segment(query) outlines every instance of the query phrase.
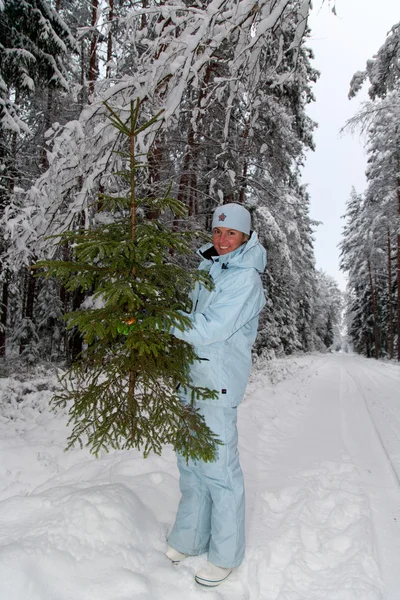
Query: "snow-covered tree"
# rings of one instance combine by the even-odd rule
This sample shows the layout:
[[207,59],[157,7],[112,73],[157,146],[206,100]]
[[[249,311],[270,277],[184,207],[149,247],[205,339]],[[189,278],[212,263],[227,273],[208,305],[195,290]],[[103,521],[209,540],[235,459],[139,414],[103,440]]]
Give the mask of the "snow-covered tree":
[[[311,85],[318,75],[311,65],[312,54],[305,46],[310,2],[301,0],[263,0],[255,4],[242,0],[219,0],[192,3],[184,1],[130,3],[94,2],[91,11],[76,0],[61,9],[62,16],[78,41],[83,68],[75,62],[76,97],[83,105],[77,118],[54,120],[46,135],[47,170],[9,202],[3,222],[10,244],[3,256],[3,264],[11,269],[19,268],[37,258],[70,253],[69,247],[55,248],[48,235],[92,225],[101,206],[101,190],[110,190],[117,195],[123,192],[123,183],[112,175],[121,168],[123,161],[118,152],[120,140],[105,116],[104,100],[110,100],[124,120],[128,117],[131,98],[141,98],[144,118],[165,108],[155,144],[149,135],[140,150],[147,155],[149,167],[138,183],[141,194],[156,194],[171,183],[173,194],[186,205],[189,217],[185,226],[208,229],[213,209],[217,204],[230,201],[245,203],[253,213],[257,229],[269,252],[269,269],[265,280],[270,308],[262,325],[261,344],[281,352],[312,349],[319,343],[313,327],[314,301],[317,282],[313,254],[312,225],[308,213],[308,198],[300,183],[299,171],[306,148],[313,148],[312,136],[314,124],[306,115],[306,105],[313,100]],[[78,307],[85,297],[71,295],[61,287],[62,302],[65,309]],[[79,340],[74,350],[70,348],[71,358],[82,349]],[[183,223],[177,218],[171,226],[178,231]]]
[[[350,98],[356,94],[365,80],[369,78],[369,93],[371,100],[348,124],[354,127],[361,127],[367,134],[368,167],[366,173],[368,181],[368,187],[359,208],[363,224],[358,226],[357,242],[352,241],[349,249],[349,231],[345,232],[343,247],[345,257],[343,268],[352,272],[350,279],[352,305],[349,310],[353,318],[350,330],[354,338],[365,340],[365,353],[371,354],[368,344],[371,335],[364,331],[357,331],[357,327],[373,329],[374,355],[385,352],[392,358],[397,344],[397,356],[400,361],[400,295],[399,291],[400,255],[400,138],[398,123],[400,115],[400,82],[398,68],[400,53],[399,47],[400,25],[396,24],[392,28],[385,42],[373,59],[368,60],[365,70],[354,75],[350,88]],[[359,256],[357,272],[349,257],[355,251]],[[359,343],[356,350],[364,345]],[[397,324],[395,328],[395,312]]]
[[388,92],[399,90],[400,86],[400,76],[398,68],[400,57],[400,23],[397,23],[391,28],[385,41],[373,58],[367,60],[366,66],[365,70],[356,72],[353,76],[350,85],[349,97],[353,98],[359,91],[364,83],[368,78],[370,85],[368,92],[371,100],[385,98]]
[[[286,167],[286,177],[294,157],[301,152],[300,131],[309,141],[311,130],[303,111],[292,108],[305,105],[307,95],[297,74],[298,65],[303,65],[305,51],[300,49],[305,29],[309,3],[284,0],[277,2],[265,1],[258,5],[249,5],[243,1],[224,0],[196,6],[170,2],[165,6],[137,7],[121,20],[126,32],[125,44],[121,51],[117,77],[100,80],[96,83],[90,105],[82,113],[79,120],[55,129],[49,168],[31,191],[29,203],[35,214],[32,227],[40,232],[45,226],[47,233],[72,226],[76,215],[87,208],[101,187],[107,184],[109,171],[117,159],[114,153],[118,139],[104,117],[103,101],[108,100],[128,112],[130,97],[141,97],[149,114],[165,108],[162,126],[172,138],[176,130],[188,132],[184,139],[186,151],[178,178],[188,180],[194,160],[196,171],[196,193],[211,196],[214,203],[232,197],[228,189],[242,187],[252,181],[255,185],[256,169],[247,164],[240,173],[237,163],[243,161],[243,143],[256,137],[263,141],[270,172]],[[196,161],[198,154],[206,156],[207,189],[199,177],[202,168]],[[244,170],[249,173],[245,182],[239,180]],[[191,148],[196,147],[196,155],[188,158]],[[273,129],[273,135],[265,136],[267,128]],[[290,108],[289,115],[285,115],[285,104]],[[166,140],[169,156],[172,148]],[[311,78],[316,75],[307,67]],[[236,145],[235,158],[230,157]],[[212,154],[206,151],[212,145]],[[261,147],[259,142],[253,153]]]
[[5,198],[15,185],[15,173],[6,168],[6,160],[14,167],[14,163],[10,163],[10,157],[15,159],[16,146],[18,142],[18,136],[29,135],[30,131],[25,119],[28,99],[34,94],[38,86],[43,84],[48,87],[68,89],[68,76],[65,62],[69,52],[75,48],[75,42],[68,28],[50,3],[44,0],[9,0],[0,6],[0,157],[3,171],[0,186],[0,206],[4,208]]
[[[0,4],[0,218],[7,220],[6,210],[11,206],[21,207],[19,192],[30,186],[46,165],[43,140],[44,130],[50,122],[50,101],[52,92],[57,89],[68,89],[68,74],[66,65],[69,54],[76,46],[72,35],[55,8],[46,0],[9,0]],[[0,281],[2,289],[0,300],[0,356],[5,354],[5,335],[8,319],[8,308],[15,268],[3,260],[0,269]],[[34,284],[27,270],[22,270],[20,275],[22,287],[27,287],[33,294]],[[0,255],[7,251],[8,240],[1,227]],[[22,314],[21,320],[27,318],[33,328],[32,314]]]
[[338,286],[337,282],[333,278],[322,271],[317,271],[317,292],[316,301],[314,307],[314,319],[315,331],[321,349],[337,349],[341,347],[342,327],[343,295]]

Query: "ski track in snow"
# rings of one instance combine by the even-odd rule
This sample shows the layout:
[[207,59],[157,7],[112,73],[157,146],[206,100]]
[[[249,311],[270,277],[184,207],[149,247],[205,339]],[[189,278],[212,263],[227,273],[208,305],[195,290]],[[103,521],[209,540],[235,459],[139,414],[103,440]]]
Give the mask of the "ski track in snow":
[[398,368],[385,364],[385,370],[380,364],[378,370],[375,365],[365,364],[365,361],[360,361],[362,380],[360,380],[360,372],[354,380],[363,396],[377,431],[393,469],[400,487],[400,403],[399,399],[400,395],[399,385]]
[[24,382],[12,377],[0,379],[0,600],[195,600],[206,596],[210,600],[399,600],[400,508],[400,366],[346,355],[310,355],[270,361],[255,366],[244,402],[239,409],[240,456],[246,483],[247,509],[247,547],[245,563],[218,589],[202,589],[194,583],[193,574],[207,557],[193,557],[174,568],[165,557],[166,539],[179,501],[178,476],[174,454],[168,447],[161,457],[152,456],[144,460],[136,451],[108,453],[95,460],[86,449],[75,448],[65,453],[67,416],[60,410],[52,414],[47,407],[56,383],[55,376],[37,374]]

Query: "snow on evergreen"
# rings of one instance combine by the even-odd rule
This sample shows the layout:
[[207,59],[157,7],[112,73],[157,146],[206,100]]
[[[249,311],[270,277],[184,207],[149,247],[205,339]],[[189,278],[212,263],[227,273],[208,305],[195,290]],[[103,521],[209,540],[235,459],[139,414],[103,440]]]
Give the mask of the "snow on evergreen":
[[400,359],[400,307],[399,296],[400,246],[399,161],[399,149],[400,139],[397,124],[400,112],[400,81],[398,73],[400,27],[397,23],[392,27],[385,42],[374,57],[367,61],[366,70],[355,74],[351,83],[350,96],[355,95],[363,81],[368,79],[370,84],[369,93],[371,99],[349,123],[350,127],[364,131],[367,137],[366,147],[368,155],[368,165],[366,171],[368,185],[364,194],[358,194],[354,189],[347,204],[345,228],[341,245],[342,253],[341,267],[349,274],[347,312],[349,336],[355,350],[368,356],[386,356]]
[[[51,235],[99,223],[103,218],[99,194],[123,195],[126,190],[114,174],[124,166],[119,137],[106,116],[105,99],[123,120],[129,115],[131,99],[142,98],[143,120],[164,109],[160,126],[137,136],[137,151],[145,155],[148,167],[138,187],[139,193],[156,195],[171,185],[171,193],[187,206],[190,218],[184,223],[174,221],[170,226],[209,231],[212,211],[218,203],[234,201],[246,204],[252,210],[254,222],[270,256],[269,269],[265,281],[270,310],[261,331],[258,352],[289,353],[295,350],[325,347],[313,324],[319,301],[318,281],[313,254],[313,224],[309,217],[309,200],[300,180],[300,168],[307,148],[313,148],[313,123],[306,114],[306,105],[313,100],[311,85],[318,78],[306,43],[309,0],[264,0],[255,7],[244,0],[226,0],[189,6],[175,1],[162,6],[116,5],[111,12],[107,2],[100,0],[94,14],[79,2],[56,10],[37,0],[37,20],[13,30],[15,36],[3,41],[28,79],[12,87],[6,71],[2,72],[4,94],[9,98],[24,97],[25,109],[22,113],[16,102],[2,104],[3,127],[0,131],[0,142],[9,174],[0,181],[0,225],[4,239],[2,246],[2,327],[5,335],[0,341],[1,354],[16,351],[15,327],[28,317],[42,341],[44,357],[55,356],[50,327],[42,327],[42,310],[36,306],[43,284],[32,279],[29,267],[41,258],[63,258]],[[75,308],[85,299],[54,287],[61,313]],[[59,354],[68,354],[73,340],[60,333],[60,322],[53,321],[55,337],[63,339]],[[9,2],[7,16],[11,20],[14,8],[29,16],[28,5]],[[29,67],[28,53],[34,64],[44,65],[47,71]],[[18,304],[15,291],[24,290],[24,301]]]

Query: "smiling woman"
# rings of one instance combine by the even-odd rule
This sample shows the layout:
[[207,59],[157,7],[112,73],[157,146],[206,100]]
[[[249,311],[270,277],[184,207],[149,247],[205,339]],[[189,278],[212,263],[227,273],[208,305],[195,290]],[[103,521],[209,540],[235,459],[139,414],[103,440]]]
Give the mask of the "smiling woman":
[[249,238],[243,232],[225,227],[214,227],[212,234],[212,240],[214,247],[219,255],[223,255],[233,251],[240,247]]
[[212,243],[217,253],[221,256],[234,251],[249,240],[251,223],[250,213],[242,206],[238,204],[232,203],[217,208],[214,213],[212,224]]
[[198,250],[203,260],[198,268],[209,273],[214,285],[211,290],[197,284],[191,295],[193,311],[187,315],[192,326],[184,330],[174,327],[171,332],[178,338],[191,342],[199,359],[191,366],[191,384],[214,390],[218,397],[209,401],[193,398],[188,390],[181,390],[182,403],[194,405],[221,443],[215,462],[188,461],[178,454],[178,465],[180,472],[180,487],[182,495],[175,523],[168,540],[167,557],[176,564],[190,555],[208,554],[208,564],[196,573],[195,580],[201,585],[213,588],[226,579],[234,568],[239,566],[243,560],[245,547],[245,503],[243,478],[238,455],[237,408],[244,395],[251,367],[251,349],[257,334],[258,316],[265,303],[264,293],[260,275],[266,267],[266,252],[259,242],[255,231],[250,234],[251,224],[250,213],[241,205],[232,203],[218,207],[214,212],[212,224],[212,242]]

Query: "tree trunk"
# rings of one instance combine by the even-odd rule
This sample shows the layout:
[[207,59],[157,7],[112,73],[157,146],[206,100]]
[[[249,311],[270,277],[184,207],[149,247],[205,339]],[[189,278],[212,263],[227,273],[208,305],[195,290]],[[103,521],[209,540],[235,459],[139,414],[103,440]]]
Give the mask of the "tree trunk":
[[388,332],[388,337],[389,355],[390,359],[393,359],[394,353],[394,342],[393,303],[392,277],[391,254],[391,241],[390,232],[388,229],[387,236],[387,244],[388,266],[388,313],[389,317]]
[[[29,269],[26,269],[24,279],[25,280],[24,289],[25,291],[23,304],[22,309],[22,319],[28,318],[33,322],[33,317],[35,297],[36,285],[36,280]],[[23,340],[25,341],[21,341],[19,349],[19,354],[22,354],[25,349],[27,345],[27,340]]]
[[[63,285],[60,285],[60,298],[62,305],[62,313],[65,314],[70,311],[69,310],[70,294]],[[69,337],[69,333],[66,327],[64,325],[63,331],[64,353],[67,364],[71,364],[72,360],[70,352]],[[65,262],[70,260],[70,251],[68,242],[65,242],[62,249],[62,258]]]
[[46,171],[49,165],[47,156],[45,138],[44,133],[50,128],[52,120],[53,93],[53,89],[49,88],[47,90],[47,97],[46,110],[44,118],[44,127],[42,145],[40,163],[41,163],[41,167],[42,173]]
[[[400,362],[400,232],[397,235],[397,358]],[[400,220],[400,178],[398,181],[397,193],[398,207],[398,227]]]
[[[160,178],[163,156],[163,150],[161,144],[158,140],[155,140],[148,156],[148,177],[146,189],[149,196],[156,196],[161,193],[160,190],[160,184],[161,176]],[[151,220],[159,218],[159,210],[151,209],[146,209],[146,218]]]
[[[147,25],[147,17],[145,13],[143,13],[141,17],[141,29],[144,29]],[[149,7],[149,1],[147,0],[142,0],[142,8],[145,9]]]
[[[140,105],[140,101],[137,100],[135,108],[133,103],[131,100],[131,128],[129,152],[130,164],[130,189],[131,211],[131,240],[134,241],[136,232],[136,168],[135,145],[136,137],[134,133],[137,121]],[[132,273],[135,274],[135,268],[133,265],[132,269]]]
[[190,217],[193,213],[193,206],[191,200],[191,194],[190,183],[191,179],[190,174],[190,168],[193,168],[192,162],[192,157],[194,145],[194,133],[192,124],[190,122],[187,138],[186,150],[183,161],[182,172],[180,177],[178,190],[177,199],[185,204],[188,208],[188,213]]
[[80,105],[81,111],[87,102],[87,93],[85,77],[85,43],[84,39],[81,39],[80,50],[80,78],[81,90],[78,97],[79,97]]
[[242,176],[243,182],[240,189],[239,199],[239,203],[243,204],[245,199],[246,182],[248,165],[247,160],[244,160],[243,167]]
[[376,289],[373,284],[371,265],[370,261],[368,259],[368,270],[370,283],[371,293],[372,306],[374,322],[374,331],[375,353],[375,358],[378,359],[379,357],[379,337],[378,333],[377,312],[377,308]]
[[97,78],[97,55],[98,33],[96,29],[97,15],[98,8],[99,4],[99,0],[92,0],[92,17],[91,21],[92,33],[92,37],[90,45],[89,62],[89,70],[88,77],[89,85],[88,87],[89,95],[93,94],[94,90],[94,83]]
[[397,358],[400,362],[400,236],[398,233],[397,238]]
[[13,131],[11,139],[11,163],[9,185],[9,191],[11,195],[14,191],[18,174],[16,166],[17,162],[17,152],[18,134]]
[[[201,136],[201,129],[200,122],[195,135],[194,127],[191,120],[188,125],[187,141],[185,151],[180,179],[178,189],[177,199],[183,202],[188,208],[188,212],[189,216],[196,215],[198,211],[197,200],[197,177],[195,169],[198,162],[198,157],[199,145],[197,141]],[[213,64],[208,64],[197,100],[197,108],[200,109],[202,100],[204,97],[214,66]]]
[[0,307],[0,357],[5,357],[6,353],[6,329],[8,312],[9,288],[8,277],[6,274],[2,287],[2,297]]
[[34,306],[35,302],[36,282],[36,278],[32,274],[29,269],[27,273],[28,283],[27,287],[26,306],[26,312],[25,316],[33,321]]
[[[64,355],[67,364],[71,364],[71,358],[69,350],[69,338],[67,329],[64,326],[63,331],[63,341],[64,349],[63,347]],[[62,312],[65,315],[68,311],[68,305],[69,295],[67,291],[64,286],[60,286],[60,299],[63,307]],[[60,356],[61,355],[60,348],[59,349]]]
[[247,155],[247,150],[248,142],[247,142],[249,134],[249,121],[246,121],[246,125],[242,135],[242,158],[243,162],[242,173],[242,181],[240,187],[239,200],[238,198],[239,203],[243,204],[245,199],[246,184],[247,172],[248,168]]
[[108,17],[109,21],[109,25],[107,41],[107,53],[106,64],[107,62],[106,71],[106,77],[109,78],[111,77],[111,65],[110,65],[112,57],[112,23],[114,16],[114,0],[109,0],[109,13]]
[[[75,362],[75,361],[81,353],[83,349],[83,340],[82,336],[77,328],[74,328],[71,332],[69,336],[68,343],[68,364]],[[80,290],[75,290],[73,294],[72,306],[72,310],[75,311],[79,309],[81,305],[85,298],[84,293]]]

